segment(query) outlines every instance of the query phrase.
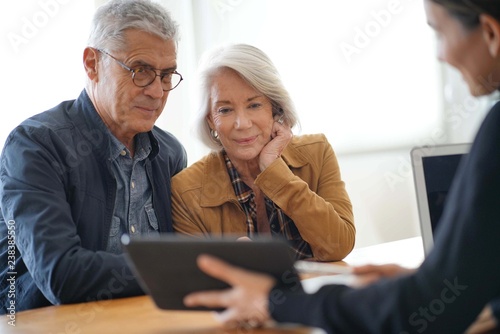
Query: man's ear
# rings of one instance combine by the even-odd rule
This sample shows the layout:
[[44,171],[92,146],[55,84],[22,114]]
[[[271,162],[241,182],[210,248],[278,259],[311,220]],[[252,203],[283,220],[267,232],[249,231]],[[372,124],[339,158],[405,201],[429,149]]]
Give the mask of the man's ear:
[[97,76],[98,72],[97,68],[98,66],[98,51],[95,49],[90,47],[86,47],[83,54],[83,62],[85,69],[87,75],[90,80],[95,80],[99,77]]
[[480,24],[482,28],[483,33],[483,37],[487,45],[489,52],[492,57],[497,58],[500,56],[500,22],[491,16],[486,14],[480,14]]

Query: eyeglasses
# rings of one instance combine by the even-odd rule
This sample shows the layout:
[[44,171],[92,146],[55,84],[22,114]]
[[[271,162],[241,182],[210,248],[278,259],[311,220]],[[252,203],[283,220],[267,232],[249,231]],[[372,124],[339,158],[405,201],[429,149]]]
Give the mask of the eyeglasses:
[[157,70],[150,67],[144,66],[140,66],[133,68],[131,68],[126,65],[107,52],[101,49],[95,49],[98,51],[108,56],[114,60],[126,70],[132,73],[132,79],[134,84],[139,87],[145,87],[153,83],[157,76],[161,77],[160,78],[163,91],[168,91],[172,90],[178,86],[183,79],[182,75],[175,70],[171,71],[160,72],[160,74],[155,73]]

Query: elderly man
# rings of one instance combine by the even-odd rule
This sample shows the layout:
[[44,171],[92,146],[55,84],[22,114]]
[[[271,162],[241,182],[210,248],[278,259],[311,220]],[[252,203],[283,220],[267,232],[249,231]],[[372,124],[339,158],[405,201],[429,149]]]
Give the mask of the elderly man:
[[83,54],[84,66],[88,79],[86,87],[76,100],[63,102],[52,109],[30,118],[13,130],[6,142],[1,158],[0,175],[1,179],[0,256],[2,266],[0,277],[0,314],[50,305],[138,295],[144,293],[131,273],[121,249],[120,237],[126,233],[133,237],[138,235],[167,233],[172,231],[170,200],[170,178],[187,165],[185,149],[174,136],[154,126],[164,107],[169,94],[182,80],[176,64],[178,28],[166,10],[159,5],[148,1],[126,0],[112,0],[98,9],[94,17],[89,43]]

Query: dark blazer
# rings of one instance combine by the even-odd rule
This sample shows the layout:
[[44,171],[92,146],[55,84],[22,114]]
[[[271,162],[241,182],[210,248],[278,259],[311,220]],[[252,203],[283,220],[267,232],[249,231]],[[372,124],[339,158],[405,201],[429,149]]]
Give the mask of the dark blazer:
[[270,302],[272,315],[276,320],[302,323],[323,328],[331,333],[463,333],[489,301],[495,300],[492,308],[498,313],[498,299],[500,295],[500,103],[497,103],[485,118],[468,155],[461,163],[440,222],[433,249],[415,274],[393,279],[385,279],[363,289],[353,289],[342,286],[325,286],[312,296],[296,291],[285,290],[276,301],[272,297],[279,294],[271,294]]
[[[105,252],[115,203],[116,183],[112,173],[109,158],[109,136],[98,130],[97,122],[102,122],[86,92],[84,90],[76,100],[64,102],[52,109],[30,118],[13,130],[6,141],[1,158],[0,173],[0,264],[0,313],[12,312],[12,303],[16,311],[54,304],[69,303],[136,295],[144,293],[128,267],[124,256]],[[146,171],[153,188],[153,203],[158,220],[160,232],[172,232],[170,197],[170,178],[186,166],[187,160],[184,148],[173,135],[154,127],[149,134],[153,148],[151,155],[146,161]]]

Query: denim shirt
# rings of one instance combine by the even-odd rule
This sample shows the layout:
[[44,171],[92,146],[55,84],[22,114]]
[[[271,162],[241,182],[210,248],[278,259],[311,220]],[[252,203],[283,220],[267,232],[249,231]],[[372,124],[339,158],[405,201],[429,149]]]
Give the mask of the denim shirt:
[[115,207],[112,220],[107,247],[107,251],[117,254],[122,253],[121,236],[127,233],[133,238],[134,236],[151,233],[159,235],[158,228],[158,221],[152,203],[152,188],[147,176],[145,166],[145,160],[149,155],[153,155],[149,136],[145,133],[136,134],[135,141],[136,153],[132,159],[129,149],[109,132],[110,137],[110,156],[112,171],[115,177],[117,186],[115,201]]

